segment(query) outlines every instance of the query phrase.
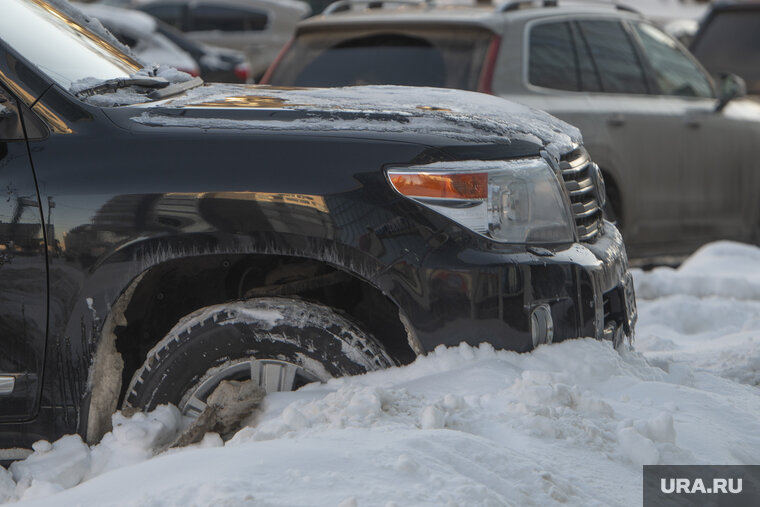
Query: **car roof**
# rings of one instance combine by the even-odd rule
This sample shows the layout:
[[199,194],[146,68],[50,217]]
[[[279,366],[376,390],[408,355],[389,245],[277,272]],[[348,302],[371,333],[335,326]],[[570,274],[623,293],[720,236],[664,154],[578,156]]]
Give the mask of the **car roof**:
[[[500,13],[498,6],[444,5],[435,5],[422,2],[414,5],[408,4],[390,7],[392,3],[388,2],[389,7],[355,9],[325,14],[306,19],[299,24],[299,31],[307,31],[327,26],[363,25],[424,24],[437,24],[479,26],[497,32],[507,24],[541,18],[572,15],[598,15],[642,19],[638,13],[616,8],[616,4],[598,3],[575,3],[561,4],[556,6],[521,8]],[[358,3],[354,5],[368,5]]]

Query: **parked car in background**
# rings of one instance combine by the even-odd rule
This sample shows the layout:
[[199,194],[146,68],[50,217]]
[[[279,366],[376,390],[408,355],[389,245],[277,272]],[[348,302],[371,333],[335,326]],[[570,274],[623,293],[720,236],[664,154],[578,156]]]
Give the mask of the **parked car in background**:
[[757,155],[760,136],[760,113],[756,104],[735,102],[742,89],[736,77],[729,77],[716,89],[709,75],[684,47],[638,13],[612,5],[550,4],[516,1],[496,7],[433,7],[425,5],[391,8],[389,4],[341,1],[326,9],[325,14],[300,23],[293,43],[270,69],[262,82],[286,86],[340,86],[374,84],[395,84],[457,88],[490,93],[544,110],[580,128],[589,151],[602,169],[607,188],[609,216],[619,222],[631,256],[686,255],[705,242],[724,238],[757,242],[760,224],[760,159]]
[[717,77],[726,72],[735,73],[746,81],[748,94],[760,95],[760,3],[752,2],[723,2],[713,4],[701,24],[699,29],[692,42],[690,49],[712,75]]
[[138,9],[155,17],[183,32],[192,40],[206,44],[243,51],[247,55],[254,79],[262,75],[281,49],[290,39],[298,22],[309,15],[311,11],[309,5],[299,0],[101,0],[105,3]]
[[157,63],[170,66],[194,76],[200,75],[200,67],[197,62],[192,56],[163,34],[159,32],[156,20],[150,16],[142,12],[95,4],[78,4],[73,4],[88,15],[97,19],[123,44],[131,49],[136,57],[147,64]]
[[311,7],[311,15],[317,15],[322,13],[326,7],[335,1],[333,0],[303,0]]
[[92,443],[107,431],[116,408],[150,409],[172,402],[190,419],[206,415],[206,401],[226,381],[237,382],[238,394],[292,390],[308,383],[409,362],[441,345],[492,343],[494,347],[521,351],[576,337],[596,337],[618,346],[631,343],[637,310],[622,237],[600,213],[601,181],[576,129],[542,112],[485,95],[454,90],[381,87],[344,90],[287,89],[231,84],[207,84],[170,69],[142,69],[110,34],[63,1],[3,0],[0,34],[0,186],[7,191],[0,208],[0,460],[23,457],[33,442],[77,431]]
[[209,82],[254,83],[250,64],[245,53],[238,50],[213,46],[191,40],[186,35],[175,28],[157,19],[157,28],[159,32],[193,57],[199,65],[202,79]]
[[[226,48],[219,48],[193,41],[177,29],[143,12],[100,4],[76,4],[83,12],[98,19],[117,39],[131,49],[137,57],[149,63],[157,63],[169,65],[194,75],[198,75],[208,82],[230,82],[247,83],[252,82],[252,76],[247,57],[243,52]],[[149,49],[157,45],[156,39],[165,45],[172,45],[175,50],[162,56]],[[187,62],[187,54],[196,62],[193,68]],[[183,53],[182,59],[169,57],[176,53]]]
[[[675,29],[680,24],[687,28],[693,26],[693,23],[686,23],[686,21],[697,22],[703,17],[709,5],[709,0],[634,0],[634,1],[621,3],[621,5],[629,5],[646,18],[656,23],[670,33],[668,30],[670,24],[674,23],[671,28]],[[616,2],[609,0],[608,3],[614,5]],[[571,1],[575,0],[565,0],[565,2]],[[577,1],[582,2],[585,0],[578,0]]]

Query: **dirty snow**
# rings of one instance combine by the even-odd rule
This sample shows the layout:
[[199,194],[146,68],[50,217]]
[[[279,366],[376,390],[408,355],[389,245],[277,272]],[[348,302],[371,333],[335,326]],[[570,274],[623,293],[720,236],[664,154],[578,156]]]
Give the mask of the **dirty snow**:
[[757,345],[760,334],[760,248],[722,241],[703,248],[677,269],[633,272],[640,300],[637,351],[618,354],[605,343],[586,338],[542,347],[528,354],[492,350],[491,346],[442,348],[408,366],[306,387],[297,392],[270,394],[256,420],[226,443],[212,433],[197,445],[152,455],[174,437],[182,420],[175,408],[167,407],[128,418],[116,413],[113,430],[97,445],[89,448],[76,436],[36,444],[34,455],[0,473],[0,500],[24,499],[29,506],[122,505],[392,506],[397,505],[640,505],[642,463],[708,464],[757,464],[760,453],[760,393],[757,386]]

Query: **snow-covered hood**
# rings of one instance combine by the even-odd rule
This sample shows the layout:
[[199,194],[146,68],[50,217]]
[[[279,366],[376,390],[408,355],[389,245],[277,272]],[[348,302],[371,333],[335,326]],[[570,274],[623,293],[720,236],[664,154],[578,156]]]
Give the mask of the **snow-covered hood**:
[[582,140],[577,129],[541,111],[534,110],[491,95],[449,89],[390,86],[371,86],[322,89],[299,89],[264,86],[210,84],[191,90],[179,97],[156,103],[141,104],[142,113],[131,117],[132,121],[152,126],[191,127],[226,129],[307,130],[354,132],[390,132],[438,135],[466,142],[491,143],[508,143],[517,139],[530,141],[565,152]]

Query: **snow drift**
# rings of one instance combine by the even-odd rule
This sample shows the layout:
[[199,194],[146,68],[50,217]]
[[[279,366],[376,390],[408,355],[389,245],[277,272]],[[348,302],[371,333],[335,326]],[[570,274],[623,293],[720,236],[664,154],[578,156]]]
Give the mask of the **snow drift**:
[[172,406],[130,418],[114,415],[114,431],[91,448],[72,435],[53,443],[38,442],[33,455],[0,474],[0,500],[29,500],[22,505],[305,505],[355,506],[430,505],[638,505],[641,500],[641,464],[755,464],[760,454],[760,434],[755,430],[760,414],[760,392],[757,385],[757,343],[760,327],[760,275],[760,249],[744,245],[717,242],[702,249],[677,270],[635,271],[640,300],[639,352],[616,353],[608,344],[586,338],[543,347],[527,354],[493,350],[491,346],[442,348],[408,366],[309,386],[292,393],[269,395],[264,412],[226,443],[212,433],[194,447],[152,454],[177,433],[182,418]]

